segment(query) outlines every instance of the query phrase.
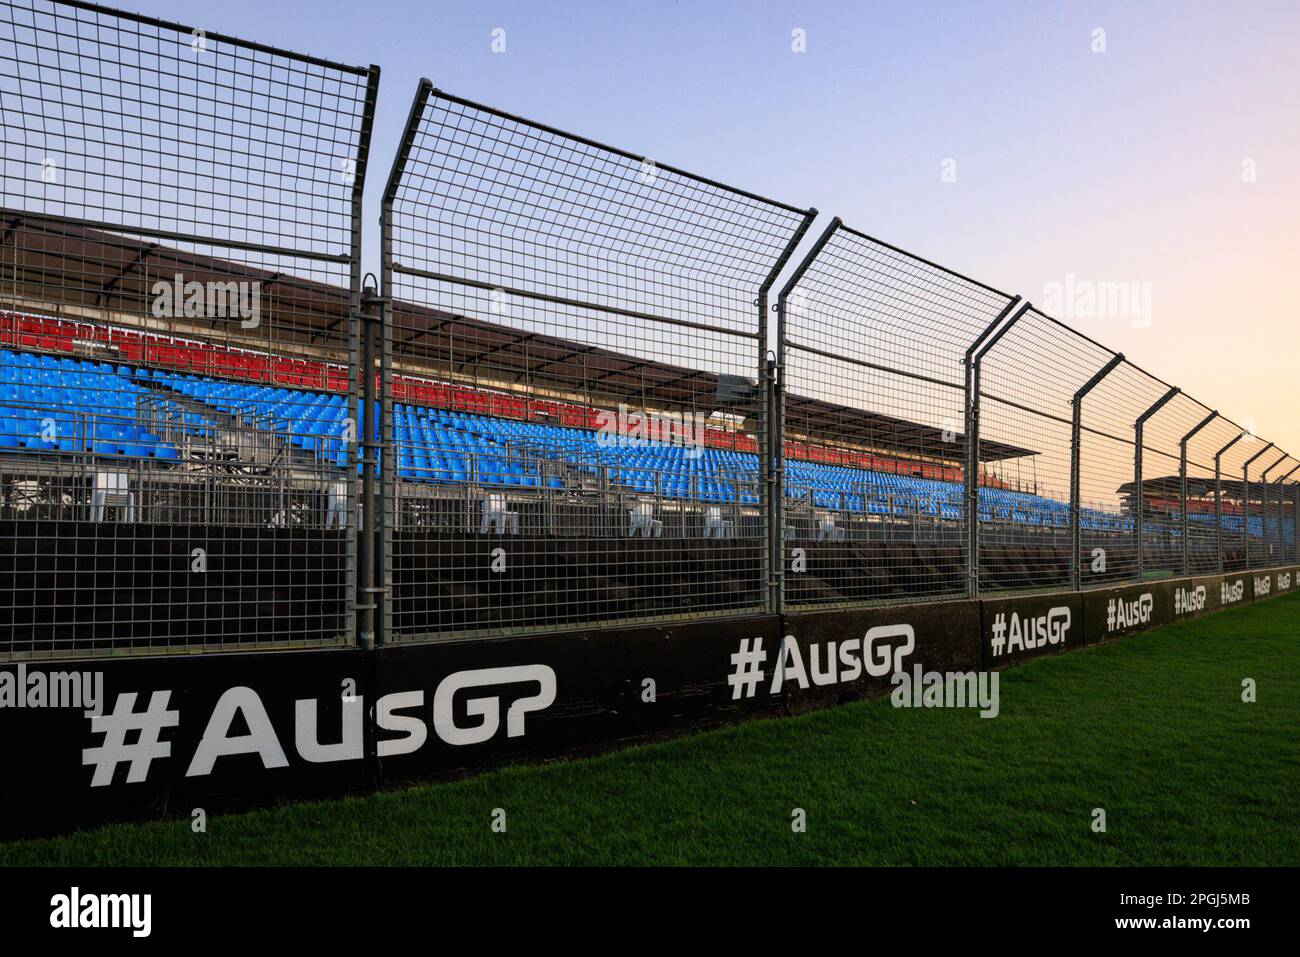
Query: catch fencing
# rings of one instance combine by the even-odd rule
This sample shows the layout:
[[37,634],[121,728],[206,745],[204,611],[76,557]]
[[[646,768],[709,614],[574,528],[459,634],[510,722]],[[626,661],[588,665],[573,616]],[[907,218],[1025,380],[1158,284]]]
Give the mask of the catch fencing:
[[349,423],[357,421],[356,357],[362,194],[379,73],[85,3],[10,0],[0,5],[0,89],[3,149],[0,234],[0,514],[5,546],[0,578],[0,657],[349,645],[354,642],[358,468]]
[[1297,462],[1240,425],[1031,304],[833,222],[791,276],[780,297],[784,440],[785,600],[787,607],[832,607],[891,601],[1076,589],[1285,564],[1296,558]]
[[409,643],[1067,590],[1295,563],[1300,460],[1023,299],[834,221],[814,233],[816,213],[419,84],[382,193],[378,278],[362,277],[362,207],[379,73],[81,2],[0,2],[0,97],[4,104],[0,268],[0,658]]
[[764,447],[767,441],[766,292],[815,215],[591,140],[438,91],[420,84],[384,199],[383,429],[396,466],[384,476],[386,633],[391,641],[423,636],[500,633],[759,611],[769,603],[762,560],[769,534]]

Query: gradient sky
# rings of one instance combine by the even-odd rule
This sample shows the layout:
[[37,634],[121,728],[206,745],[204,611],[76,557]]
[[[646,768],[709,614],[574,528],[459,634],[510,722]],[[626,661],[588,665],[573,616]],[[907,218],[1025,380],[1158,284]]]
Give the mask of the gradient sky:
[[[814,206],[880,238],[1040,304],[1049,283],[1115,281],[1150,283],[1153,321],[1143,329],[1124,319],[1071,319],[1073,325],[1238,421],[1253,420],[1259,434],[1300,455],[1296,273],[1300,255],[1300,2],[824,2],[564,2],[286,0],[118,0],[128,9],[356,64],[377,63],[383,68],[367,211],[368,246],[374,268],[378,196],[418,79],[426,75],[440,88],[801,206]],[[807,53],[791,52],[791,30],[806,30]],[[506,29],[507,51],[492,53],[491,32]],[[942,162],[956,160],[956,183],[942,181]],[[1106,52],[1093,52],[1093,30],[1105,29]],[[1253,160],[1257,181],[1243,182],[1244,160]]]

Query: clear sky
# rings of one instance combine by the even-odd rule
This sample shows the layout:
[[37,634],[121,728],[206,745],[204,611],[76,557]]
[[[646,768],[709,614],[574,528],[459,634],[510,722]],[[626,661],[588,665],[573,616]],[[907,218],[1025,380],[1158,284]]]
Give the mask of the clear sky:
[[[1238,421],[1252,419],[1259,434],[1300,455],[1300,316],[1300,2],[867,2],[627,2],[344,0],[118,0],[122,7],[355,64],[377,63],[383,68],[368,203],[369,247],[373,258],[377,200],[417,79],[427,75],[436,86],[800,206],[813,206],[873,235],[1041,304],[1063,284],[1124,281],[1150,292],[1149,316],[1064,319]],[[506,52],[492,52],[493,29],[506,30]],[[792,52],[794,29],[806,31],[806,53]]]

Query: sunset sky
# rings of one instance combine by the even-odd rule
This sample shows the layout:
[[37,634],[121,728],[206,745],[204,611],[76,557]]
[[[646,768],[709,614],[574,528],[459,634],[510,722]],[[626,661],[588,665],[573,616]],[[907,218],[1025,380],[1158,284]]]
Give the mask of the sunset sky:
[[[1150,320],[1058,316],[1238,421],[1252,419],[1262,436],[1300,454],[1296,360],[1300,352],[1295,293],[1300,224],[1300,6],[1293,2],[1020,3],[502,2],[409,2],[129,0],[125,7],[346,62],[383,66],[366,228],[377,222],[379,191],[418,78],[425,75],[441,88],[844,220],[866,232],[1038,303],[1048,302],[1053,284],[1123,281],[1150,292]],[[493,29],[506,30],[506,52],[491,51]],[[795,29],[806,31],[806,53],[791,51]],[[941,176],[948,159],[956,181]]]

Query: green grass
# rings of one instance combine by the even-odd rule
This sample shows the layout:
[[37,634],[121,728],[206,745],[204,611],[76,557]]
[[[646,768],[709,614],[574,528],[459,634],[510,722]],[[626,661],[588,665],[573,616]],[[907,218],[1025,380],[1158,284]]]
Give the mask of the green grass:
[[[430,865],[586,864],[1271,865],[1300,864],[1300,748],[1300,598],[1299,594],[1015,668],[1002,674],[1001,716],[987,721],[972,711],[895,709],[883,698],[789,719],[755,722],[586,760],[507,768],[467,780],[335,802],[292,805],[209,820],[207,834],[193,834],[187,820],[112,827],[51,840],[0,845],[0,864],[385,864]],[[798,806],[807,812],[807,833],[792,833],[790,812]],[[1258,702],[1243,704],[1241,684],[1247,676],[1258,682]],[[1105,808],[1108,831],[1094,834],[1089,823],[1094,808]],[[506,809],[507,833],[492,833],[492,809]]]

